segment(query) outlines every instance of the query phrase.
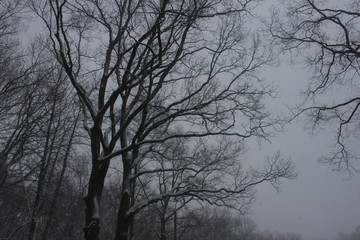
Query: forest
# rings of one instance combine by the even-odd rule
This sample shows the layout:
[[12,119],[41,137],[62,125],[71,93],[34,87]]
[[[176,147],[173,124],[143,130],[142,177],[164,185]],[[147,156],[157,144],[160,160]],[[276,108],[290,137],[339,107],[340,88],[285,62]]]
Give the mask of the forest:
[[[128,240],[156,239],[163,240],[197,239],[202,240],[303,240],[299,233],[283,233],[259,230],[249,214],[255,201],[257,186],[268,183],[277,192],[284,181],[295,179],[297,175],[295,163],[279,151],[262,159],[260,165],[247,158],[248,140],[270,141],[283,126],[305,114],[310,128],[317,130],[332,124],[337,126],[331,151],[320,160],[340,172],[356,172],[354,163],[360,157],[347,146],[358,140],[359,118],[360,3],[354,0],[341,7],[326,8],[312,0],[296,0],[286,6],[284,17],[278,9],[267,10],[272,18],[264,20],[257,11],[263,2],[256,0],[179,0],[133,0],[0,0],[0,239],[79,239],[94,240],[105,239]],[[277,85],[260,77],[261,70],[276,66],[283,54],[303,56],[304,64],[313,74],[302,104],[293,107],[286,116],[279,116],[267,108],[267,103],[277,96]],[[343,98],[324,102],[322,98],[331,88],[339,86],[353,90]],[[359,240],[359,227],[352,233],[339,233],[336,240]]]

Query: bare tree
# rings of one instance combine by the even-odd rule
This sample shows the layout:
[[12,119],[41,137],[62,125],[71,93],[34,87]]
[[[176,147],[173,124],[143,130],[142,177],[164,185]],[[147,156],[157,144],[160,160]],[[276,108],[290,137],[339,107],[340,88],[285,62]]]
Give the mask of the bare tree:
[[28,120],[28,116],[30,111],[29,103],[30,95],[27,89],[31,84],[27,77],[31,68],[24,65],[23,56],[21,53],[17,36],[20,30],[20,13],[22,9],[21,1],[2,1],[0,8],[0,80],[0,161],[0,188],[6,181],[9,167],[18,161],[24,153],[24,147],[31,131],[31,127]]
[[182,216],[182,209],[190,205],[203,204],[205,203],[235,209],[244,215],[254,198],[254,186],[267,180],[277,186],[277,177],[293,177],[292,165],[288,162],[283,162],[278,154],[272,159],[268,159],[268,164],[262,171],[245,169],[242,159],[244,148],[242,144],[232,142],[228,138],[214,139],[211,145],[202,138],[193,140],[180,138],[170,140],[157,147],[153,147],[143,160],[139,159],[134,177],[138,183],[137,188],[140,193],[136,196],[134,204],[130,207],[130,211],[137,211],[157,200],[149,210],[155,211],[159,223],[153,225],[160,240],[165,240],[170,235],[176,235],[176,218]]
[[59,65],[54,66],[54,59],[48,59],[48,55],[41,39],[37,39],[26,49],[22,47],[20,35],[25,28],[23,24],[25,19],[24,12],[24,1],[15,1],[1,0],[0,5],[0,143],[0,180],[1,224],[0,238],[9,239],[29,239],[40,238],[47,239],[48,232],[54,229],[55,220],[60,214],[59,196],[63,190],[63,184],[71,156],[74,152],[73,142],[76,138],[77,120],[81,114],[75,110],[78,106],[72,102],[74,98],[68,88],[69,84],[63,71],[59,70]]
[[[5,235],[9,229],[7,236],[13,235],[13,230],[19,228],[18,230],[22,232],[28,232],[27,239],[33,239],[38,238],[41,234],[43,239],[46,239],[47,233],[52,225],[56,212],[56,203],[65,175],[70,157],[70,155],[74,153],[73,142],[76,137],[77,123],[80,115],[76,108],[68,88],[69,84],[65,79],[66,75],[62,74],[54,68],[46,69],[42,68],[35,74],[30,74],[27,79],[30,82],[37,82],[32,87],[28,87],[27,91],[31,92],[30,101],[26,100],[28,108],[26,113],[33,113],[27,115],[28,121],[30,128],[25,129],[23,133],[27,135],[26,142],[22,147],[24,148],[23,154],[12,163],[8,168],[9,175],[8,179],[1,189],[2,197],[4,196],[4,201],[11,201],[8,196],[21,194],[24,202],[23,206],[16,206],[9,202],[8,205],[15,208],[20,208],[22,212],[21,218],[25,221],[17,225],[15,224],[8,229],[2,229]],[[21,118],[22,111],[14,112],[14,116]],[[19,193],[19,188],[22,188],[22,193]],[[25,239],[25,235],[21,237],[17,236]],[[8,220],[12,217],[10,214]],[[14,218],[20,218],[18,215]]]
[[256,224],[249,218],[238,213],[229,211],[229,209],[217,208],[215,209],[208,206],[204,206],[200,208],[194,208],[188,211],[179,222],[182,228],[178,240],[185,239],[213,240],[218,239],[231,240],[235,240],[239,239],[244,240],[255,240],[257,233]]
[[[99,1],[67,0],[43,1],[31,0],[30,6],[44,22],[49,32],[53,53],[65,71],[82,104],[85,118],[83,123],[91,142],[92,168],[86,198],[86,224],[84,229],[85,239],[99,239],[101,197],[110,163],[121,165],[122,177],[121,193],[116,226],[116,239],[128,240],[130,227],[136,214],[147,206],[171,197],[196,195],[204,200],[216,204],[226,197],[232,198],[239,197],[250,187],[268,180],[275,185],[280,178],[293,176],[290,162],[270,161],[264,172],[259,171],[243,183],[235,176],[232,188],[213,187],[197,178],[196,168],[188,179],[190,185],[177,185],[169,191],[135,203],[133,198],[138,178],[144,174],[137,171],[140,162],[147,158],[143,155],[173,139],[181,138],[191,142],[195,137],[210,143],[214,137],[221,136],[240,141],[253,136],[264,138],[269,137],[268,129],[276,123],[264,107],[263,101],[266,96],[273,94],[273,89],[256,77],[255,70],[272,60],[271,49],[263,49],[259,36],[251,36],[244,27],[254,0],[221,2],[212,0],[154,1],[141,0],[135,1]],[[144,171],[163,172],[158,167]],[[210,144],[204,144],[204,149],[209,149]]]
[[[29,47],[29,51],[21,48],[17,40],[17,34],[20,29],[20,13],[23,8],[22,1],[1,1],[0,10],[0,47],[1,57],[0,105],[0,197],[7,207],[2,213],[2,217],[6,223],[2,228],[1,237],[26,239],[24,232],[28,232],[28,239],[35,238],[38,225],[45,224],[47,229],[52,225],[55,210],[49,202],[54,202],[60,191],[71,152],[73,155],[72,144],[77,128],[77,120],[80,115],[76,109],[77,105],[72,102],[74,98],[69,89],[69,84],[64,73],[53,58],[48,59],[48,53],[39,39]],[[43,238],[47,238],[45,233]]]
[[253,239],[260,240],[288,240],[286,239],[293,240],[301,240],[302,238],[302,236],[298,234],[294,233],[286,233],[274,232],[267,231],[257,234],[255,238]]
[[[303,236],[293,233],[288,233],[272,232],[268,231],[262,232],[258,230],[256,225],[250,217],[222,208],[214,208],[208,205],[197,208],[188,209],[179,220],[179,227],[183,228],[179,233],[177,238],[170,238],[168,239],[184,240],[188,239],[209,240],[216,240],[220,239],[229,240],[301,240]],[[155,238],[155,235],[150,231],[144,233],[146,234],[138,236],[137,240],[145,240],[151,238]],[[153,216],[145,214],[142,217],[143,221],[147,223],[153,221]],[[344,233],[342,236],[346,236]]]
[[[305,112],[307,113],[314,129],[330,126],[334,123],[337,124],[336,139],[333,152],[322,160],[333,165],[336,170],[348,170],[354,167],[352,161],[360,157],[346,146],[353,141],[357,142],[359,134],[359,108],[360,104],[359,89],[360,29],[360,6],[359,1],[348,0],[335,3],[330,1],[300,0],[284,3],[287,9],[284,17],[279,11],[275,14],[270,26],[273,35],[281,45],[283,50],[295,52],[304,57],[306,64],[313,74],[312,80],[309,84],[305,94],[305,104],[301,105],[295,115]],[[328,97],[333,91],[337,93],[336,96]]]
[[360,225],[356,227],[354,232],[350,234],[345,234],[340,232],[337,237],[336,240],[354,240],[359,239],[360,235]]

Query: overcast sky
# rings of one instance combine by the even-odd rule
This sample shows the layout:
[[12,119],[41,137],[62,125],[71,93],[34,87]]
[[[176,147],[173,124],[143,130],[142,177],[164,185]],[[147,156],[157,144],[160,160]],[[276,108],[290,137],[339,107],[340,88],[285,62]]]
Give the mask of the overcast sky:
[[[350,233],[354,231],[356,226],[360,225],[360,173],[353,174],[349,180],[349,174],[342,174],[332,171],[331,167],[318,161],[320,157],[329,153],[331,142],[334,136],[330,129],[323,129],[318,135],[311,135],[310,131],[305,128],[304,117],[299,119],[285,127],[284,131],[273,138],[271,143],[263,142],[260,147],[255,143],[250,145],[248,153],[249,158],[259,158],[273,154],[277,151],[281,151],[284,157],[290,156],[295,164],[298,177],[294,180],[285,180],[279,193],[266,184],[258,188],[257,200],[252,209],[252,219],[257,223],[259,230],[266,230],[284,232],[292,232],[301,234],[305,240],[331,240],[336,238],[338,232]],[[276,83],[279,87],[279,97],[271,105],[272,110],[286,112],[287,107],[300,102],[299,92],[310,78],[306,71],[300,66],[290,66],[285,59],[279,68],[269,69],[263,73],[267,80]],[[335,98],[337,93],[333,93]]]
[[[329,153],[331,144],[334,137],[334,130],[337,126],[324,129],[316,135],[312,135],[309,130],[304,127],[306,118],[302,117],[285,127],[284,131],[272,139],[270,143],[263,142],[260,148],[255,142],[249,146],[248,155],[250,159],[256,159],[273,154],[277,151],[281,151],[284,157],[291,157],[295,164],[298,177],[294,180],[284,180],[280,193],[276,192],[271,186],[265,185],[258,187],[257,200],[252,209],[251,217],[256,223],[260,230],[266,230],[284,232],[292,232],[301,234],[304,240],[334,240],[339,232],[352,233],[360,223],[360,173],[354,173],[349,180],[349,174],[341,174],[333,171],[329,165],[319,163],[319,158]],[[269,103],[272,110],[278,112],[287,112],[287,106],[293,106],[301,101],[300,91],[304,89],[311,77],[302,65],[291,66],[287,57],[284,56],[278,68],[270,68],[263,72],[263,76],[269,81],[274,82],[279,88],[279,97],[273,102]],[[257,9],[262,17],[266,18],[270,8],[280,6],[279,1],[265,0]],[[332,99],[339,98],[339,91],[334,91],[328,96]],[[353,150],[360,154],[359,143],[353,143]],[[356,165],[360,167],[360,161]],[[342,3],[336,1],[337,5]]]
[[[360,173],[353,174],[350,180],[348,175],[332,171],[329,166],[318,162],[319,158],[329,152],[329,146],[334,136],[330,129],[325,129],[316,135],[311,135],[309,130],[305,129],[304,118],[301,118],[285,127],[284,131],[271,139],[271,143],[263,142],[260,147],[256,142],[247,146],[249,160],[256,159],[264,159],[266,155],[271,155],[278,151],[285,157],[291,157],[295,164],[298,177],[294,180],[285,180],[279,193],[268,185],[258,187],[257,199],[252,209],[251,217],[256,223],[260,230],[266,230],[284,232],[292,232],[301,234],[304,240],[334,240],[340,231],[347,233],[353,232],[356,226],[360,225]],[[266,80],[273,82],[279,87],[279,97],[273,102],[269,103],[271,108],[276,112],[286,111],[288,106],[292,106],[300,102],[299,92],[303,89],[310,77],[301,65],[291,67],[285,57],[278,68],[270,68],[262,73]],[[276,1],[266,0],[261,7],[262,17],[267,14],[271,5],[276,6]]]

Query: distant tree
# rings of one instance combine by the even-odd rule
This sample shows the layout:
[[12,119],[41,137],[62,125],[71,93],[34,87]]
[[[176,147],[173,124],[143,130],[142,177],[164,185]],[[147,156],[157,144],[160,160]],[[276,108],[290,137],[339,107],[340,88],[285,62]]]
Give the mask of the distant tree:
[[[137,179],[136,192],[139,192],[134,200],[133,209],[141,208],[151,202],[151,207],[146,209],[155,211],[157,217],[153,225],[155,231],[161,240],[166,240],[178,230],[174,228],[174,221],[183,215],[182,210],[188,206],[197,202],[205,202],[212,205],[225,207],[237,210],[244,214],[253,201],[255,192],[252,187],[267,180],[277,186],[277,183],[271,180],[274,173],[287,177],[291,177],[292,171],[292,165],[282,160],[279,154],[268,160],[268,165],[262,170],[244,170],[243,163],[239,157],[243,155],[244,148],[242,144],[235,143],[226,138],[213,140],[213,144],[207,144],[201,139],[194,140],[184,139],[171,139],[160,146],[154,147],[146,154],[144,159],[138,161],[139,164],[134,175]],[[272,170],[274,166],[282,166],[280,170]],[[236,193],[240,191],[240,196]],[[179,231],[181,228],[179,223]]]
[[[42,110],[42,115],[46,116],[37,122],[36,134],[31,138],[33,147],[32,153],[25,161],[33,161],[36,165],[35,172],[29,176],[36,179],[35,190],[35,197],[33,203],[31,203],[32,209],[30,226],[28,240],[37,238],[35,234],[38,222],[41,222],[43,226],[42,238],[46,239],[52,224],[53,218],[61,187],[70,158],[73,153],[73,145],[80,116],[80,112],[73,103],[74,99],[68,88],[68,84],[66,77],[62,69],[51,68],[49,69],[40,69],[38,77],[47,80],[37,87],[40,95],[44,96]],[[27,184],[28,177],[23,184]]]
[[192,209],[187,213],[181,221],[179,225],[186,226],[179,236],[178,240],[183,239],[213,240],[223,239],[226,240],[301,240],[302,238],[299,234],[289,233],[269,232],[271,231],[260,232],[252,219],[244,215],[239,214],[228,209],[216,209],[209,207],[202,207],[204,208]]
[[231,240],[235,240],[239,239],[244,240],[252,240],[255,236],[257,228],[255,223],[249,218],[243,215],[236,213],[232,213],[228,210],[215,210],[207,217],[209,217],[208,221],[205,221],[203,226],[201,230],[203,232],[204,240],[214,240],[218,239]]
[[[354,167],[353,160],[359,159],[359,155],[351,151],[348,145],[351,141],[358,142],[360,130],[359,122],[360,118],[360,97],[359,92],[360,86],[359,82],[360,78],[360,2],[356,0],[334,1],[298,0],[294,1],[283,1],[286,11],[284,17],[280,10],[276,12],[270,25],[271,32],[283,50],[297,53],[305,58],[306,65],[314,75],[305,93],[305,104],[299,106],[295,114],[307,113],[313,129],[322,128],[334,123],[338,125],[335,143],[331,154],[321,159],[325,162],[331,164],[337,171],[348,170]],[[328,97],[335,92],[337,97]]]
[[18,40],[22,17],[21,12],[24,8],[23,1],[1,1],[0,8],[0,145],[0,200],[2,204],[1,219],[4,223],[1,228],[0,238],[8,239],[28,239],[41,238],[46,239],[50,229],[54,229],[54,223],[59,211],[56,209],[63,182],[66,176],[66,171],[72,154],[74,154],[73,143],[77,137],[77,126],[81,113],[73,102],[74,98],[65,73],[53,58],[49,59],[49,54],[39,38],[26,49],[22,48]]
[[29,118],[29,115],[34,114],[34,108],[32,108],[31,99],[32,94],[30,90],[33,83],[28,79],[28,75],[31,70],[31,66],[26,66],[24,62],[24,57],[21,53],[21,49],[19,45],[18,35],[21,30],[20,13],[22,10],[21,1],[2,1],[0,8],[0,100],[0,189],[5,183],[9,174],[8,170],[25,154],[25,147],[31,134],[33,123]]
[[[260,36],[248,34],[244,24],[256,0],[229,1],[225,2],[212,0],[152,1],[145,0],[129,1],[61,0],[49,1],[31,0],[29,6],[43,21],[48,31],[54,56],[64,69],[81,102],[85,117],[83,124],[91,142],[92,166],[85,203],[86,207],[85,240],[99,240],[101,199],[110,162],[118,167],[122,173],[120,200],[117,214],[115,239],[128,240],[131,226],[136,214],[150,205],[168,198],[175,198],[179,196],[196,196],[200,200],[222,205],[225,198],[241,199],[253,185],[268,181],[276,186],[280,178],[293,177],[292,166],[289,162],[274,158],[263,171],[255,171],[241,182],[243,169],[234,177],[237,167],[231,169],[233,183],[229,186],[224,185],[227,175],[209,171],[207,178],[198,166],[191,166],[187,180],[189,184],[176,185],[164,193],[134,202],[136,185],[144,174],[137,171],[139,166],[148,173],[169,172],[169,168],[161,169],[156,165],[144,167],[145,156],[154,149],[160,149],[165,142],[179,138],[186,139],[188,147],[200,137],[204,143],[201,147],[203,155],[212,146],[221,151],[222,145],[210,145],[215,137],[229,138],[236,143],[250,137],[266,138],[270,136],[268,130],[276,124],[263,104],[265,97],[273,95],[273,89],[256,77],[255,71],[273,60],[271,49],[263,47]],[[209,184],[204,181],[213,173],[219,179]],[[209,156],[208,163],[223,156]]]
[[[263,232],[258,230],[256,224],[252,219],[245,215],[240,214],[230,209],[222,208],[214,208],[214,206],[204,205],[200,207],[190,206],[183,208],[178,217],[178,231],[176,236],[172,234],[172,228],[169,232],[168,230],[166,238],[170,240],[185,240],[189,239],[206,240],[216,240],[220,239],[229,240],[300,240],[302,239],[301,235],[293,233],[285,233],[265,231]],[[157,216],[156,212],[151,210],[152,211],[143,211],[138,214],[135,222],[137,231],[134,236],[136,240],[159,239],[162,237],[154,226],[158,226]]]
[[339,233],[336,239],[337,240],[355,240],[360,239],[360,225],[358,226],[357,226],[354,232],[350,234],[343,233]]
[[[179,214],[178,219],[178,231],[175,239],[173,235],[166,238],[170,240],[174,239],[178,240],[187,239],[210,240],[222,239],[227,240],[253,240],[256,233],[256,225],[251,219],[236,212],[232,212],[227,209],[215,209],[207,205],[199,208],[193,207],[184,208]],[[160,239],[162,235],[157,238]],[[170,232],[172,233],[172,228]]]
[[[26,117],[30,127],[23,131],[26,137],[21,154],[16,159],[12,158],[7,167],[7,178],[0,190],[0,199],[5,202],[7,207],[4,211],[4,216],[8,216],[5,220],[11,222],[13,217],[18,218],[17,224],[2,229],[3,236],[7,237],[13,235],[15,229],[20,232],[28,232],[26,239],[46,239],[50,229],[53,229],[55,218],[58,212],[59,200],[62,189],[62,184],[66,176],[67,168],[71,159],[71,155],[74,154],[73,143],[77,137],[76,133],[80,112],[75,109],[76,105],[72,104],[73,98],[67,88],[68,82],[64,82],[64,74],[51,67],[51,71],[42,67],[40,71],[29,75],[26,80],[35,84],[28,86],[26,91],[30,93],[30,99],[23,99],[29,108],[26,112],[30,114],[21,117],[22,111],[13,111],[14,117],[19,118]],[[11,201],[19,197],[23,199]],[[18,238],[25,239],[22,234]],[[47,79],[45,82],[39,79]],[[20,200],[21,204],[15,204]],[[13,214],[20,214],[18,217]]]
[[255,238],[254,236],[254,240],[300,240],[302,239],[301,235],[293,233],[284,233],[276,232],[264,231],[266,232],[257,233]]

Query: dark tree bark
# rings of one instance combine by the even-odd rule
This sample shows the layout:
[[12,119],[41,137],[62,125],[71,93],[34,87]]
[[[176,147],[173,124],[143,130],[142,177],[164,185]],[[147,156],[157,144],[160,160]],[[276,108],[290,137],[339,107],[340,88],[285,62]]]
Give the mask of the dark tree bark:
[[[279,158],[269,162],[265,170],[244,174],[245,178],[240,180],[242,171],[238,151],[242,142],[249,137],[267,138],[271,134],[266,130],[277,124],[270,116],[263,103],[265,96],[272,95],[274,89],[258,80],[254,71],[274,60],[270,50],[261,45],[260,37],[246,38],[244,32],[245,18],[254,0],[233,1],[226,3],[219,1],[192,0],[174,1],[86,1],[64,0],[46,1],[31,0],[30,6],[44,22],[48,30],[53,51],[59,63],[64,69],[81,102],[84,115],[83,125],[91,144],[92,166],[87,195],[84,199],[86,204],[85,239],[99,240],[101,197],[110,163],[117,165],[122,174],[120,200],[117,216],[115,240],[128,240],[134,216],[147,207],[163,200],[183,196],[215,204],[236,206],[236,199],[252,199],[252,186],[268,181],[276,185],[280,177],[293,177],[292,164]],[[165,191],[150,194],[144,190],[140,199],[133,192],[144,189],[140,180],[146,177],[151,180],[158,173],[174,172],[181,179]],[[167,156],[162,147],[165,143],[182,138],[190,151],[182,153],[183,158]],[[231,184],[223,185],[216,179],[215,174],[223,174],[233,180]],[[164,165],[150,156],[154,152],[165,155]],[[217,138],[225,138],[228,146],[223,146]],[[184,178],[179,176],[184,172]],[[190,157],[194,159],[191,164]],[[179,163],[170,167],[175,162]]]

